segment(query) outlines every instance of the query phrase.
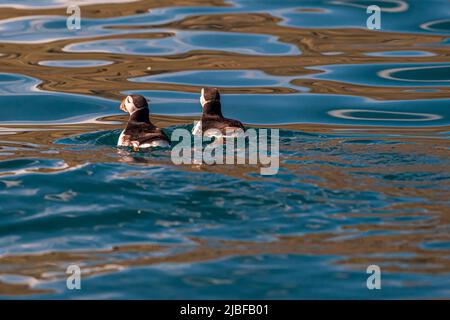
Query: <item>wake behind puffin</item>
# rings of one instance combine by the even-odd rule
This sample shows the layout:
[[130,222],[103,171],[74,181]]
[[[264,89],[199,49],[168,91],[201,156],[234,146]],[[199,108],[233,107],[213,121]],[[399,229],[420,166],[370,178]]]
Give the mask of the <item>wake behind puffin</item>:
[[149,115],[148,103],[145,97],[138,95],[129,95],[122,100],[120,107],[122,111],[129,113],[130,116],[126,127],[121,134],[118,140],[117,146],[132,147],[136,151],[140,149],[146,149],[154,147],[170,147],[170,141],[166,134],[162,130],[151,123]]

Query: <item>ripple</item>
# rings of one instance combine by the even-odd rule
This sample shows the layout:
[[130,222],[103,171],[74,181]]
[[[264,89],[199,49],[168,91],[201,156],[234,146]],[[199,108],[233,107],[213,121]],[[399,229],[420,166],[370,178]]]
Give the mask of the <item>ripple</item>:
[[279,42],[275,36],[246,34],[245,33],[205,32],[191,32],[183,31],[177,32],[176,36],[159,39],[124,39],[102,40],[78,43],[69,45],[64,48],[64,51],[71,52],[103,52],[121,54],[148,55],[169,55],[180,54],[195,50],[205,50],[228,51],[242,54],[255,55],[300,55],[299,49],[295,46]]
[[407,11],[409,7],[408,2],[401,0],[345,0],[336,0],[330,2],[333,4],[350,6],[358,8],[367,9],[367,7],[371,5],[375,5],[379,6],[382,12],[396,13],[403,12]]
[[448,66],[428,66],[420,67],[398,68],[380,71],[379,76],[386,79],[401,81],[414,82],[429,82],[433,83],[444,82],[450,82],[450,65]]
[[181,35],[181,39],[185,39],[188,44],[197,47],[203,47],[207,42],[207,47],[204,49],[212,49],[237,52],[242,54],[263,55],[300,55],[300,50],[296,46],[289,44],[279,42],[275,36],[249,34],[241,33],[231,33],[204,32],[200,33],[187,33]]
[[72,191],[73,190],[69,190],[58,194],[48,194],[44,196],[44,199],[53,201],[57,201],[66,202],[72,200],[75,196],[76,198],[77,193]]
[[55,140],[55,144],[80,145],[105,146],[116,147],[119,136],[123,129],[116,129],[118,130],[104,131],[92,132],[61,139]]
[[330,51],[328,52],[323,52],[320,54],[327,56],[333,56],[340,55],[344,54],[344,52],[334,51]]
[[[67,17],[61,16],[29,16],[12,18],[8,19],[0,20],[0,42],[9,43],[27,43],[31,44],[52,42],[59,40],[88,38],[98,36],[104,36],[135,33],[139,33],[142,31],[136,30],[119,30],[108,28],[111,24],[113,25],[116,19],[96,19],[82,18],[81,23],[81,29],[77,30],[67,30]],[[133,20],[140,15],[127,18]]]
[[310,69],[325,71],[324,73],[308,76],[316,79],[320,79],[357,84],[375,86],[389,86],[393,87],[412,86],[450,86],[450,63],[404,63],[394,64],[390,63],[388,64],[372,64],[342,65],[333,65],[317,67],[311,67]]
[[[401,112],[389,111],[368,110],[356,109],[343,109],[341,110],[333,110],[328,112],[331,116],[340,118],[361,121],[359,120],[368,121],[427,121],[440,120],[442,116],[432,114],[420,113]],[[372,115],[372,117],[366,117],[357,116],[357,114],[361,114]],[[394,118],[392,116],[398,116]],[[388,117],[384,116],[387,115]]]
[[1,97],[0,102],[9,106],[15,110],[13,114],[10,108],[0,108],[0,123],[5,124],[67,124],[72,123],[95,122],[95,119],[116,112],[117,108],[117,103],[103,99],[84,97],[79,95],[63,94],[46,94],[42,93],[34,96],[28,95],[11,96]]
[[[301,5],[293,1],[278,1],[267,4],[268,1],[263,1],[265,5],[271,8],[269,13],[281,19],[280,25],[301,28],[322,28],[326,29],[337,28],[353,28],[366,29],[367,7],[371,5],[378,5],[384,14],[382,20],[382,32],[428,33],[432,32],[436,34],[448,33],[448,29],[446,25],[439,25],[432,29],[427,30],[421,26],[425,18],[434,21],[442,18],[442,12],[448,11],[448,3],[445,1],[434,0],[432,6],[426,1],[380,0],[334,0],[332,1],[312,1],[307,3],[310,10],[306,12],[305,11],[295,10]],[[241,0],[232,0],[232,2],[244,6],[249,10],[262,6],[261,1]],[[266,7],[266,11],[270,10]]]
[[15,74],[0,73],[0,95],[14,95],[18,93],[28,93],[37,91],[37,85],[41,82],[38,80],[27,76]]
[[436,54],[430,52],[424,51],[384,51],[382,52],[374,52],[366,53],[365,55],[369,56],[380,57],[426,57],[435,56]]
[[51,169],[58,169],[60,170],[69,168],[68,164],[61,160],[57,159],[53,160],[35,159],[16,159],[10,160],[0,161],[0,175],[4,176],[19,175],[28,173],[35,172],[43,171]]
[[94,35],[94,34],[101,35],[113,34],[114,32],[103,30],[96,26],[94,27],[89,25],[87,19],[82,20],[83,22],[83,26],[81,30],[71,31],[67,30],[66,17],[50,16],[32,16],[30,17],[20,17],[3,20],[0,21],[0,41],[6,43],[44,43],[58,40],[75,38],[78,37],[88,37]]
[[58,93],[52,93],[36,89],[40,81],[33,78],[21,75],[0,73],[0,104],[8,107],[0,108],[0,123],[6,124],[10,124],[14,123],[18,124],[35,123],[69,123],[82,122],[95,119],[100,116],[108,115],[117,110],[117,103],[103,98],[89,97],[81,95]]
[[432,93],[441,92],[441,90],[437,89],[408,89],[406,90],[402,90],[405,92],[411,92],[428,93]]
[[[144,33],[141,29],[126,28],[132,26],[150,26],[167,23],[174,21],[180,20],[193,14],[229,12],[231,8],[199,7],[167,7],[165,8],[153,9],[147,12],[131,15],[97,19],[87,18],[81,18],[81,30],[68,30],[66,22],[67,17],[50,15],[48,16],[38,15],[18,17],[6,19],[0,21],[0,41],[8,43],[45,43],[58,40],[69,39],[76,39],[99,36],[103,36],[124,34]],[[156,32],[173,32],[173,30],[153,29]]]
[[114,62],[102,60],[46,60],[44,61],[40,61],[38,65],[53,67],[77,68],[92,67],[109,65],[113,63]]
[[420,26],[423,29],[429,31],[438,32],[442,32],[448,34],[450,31],[450,19],[445,19],[441,20],[438,20],[432,21],[425,23]]
[[[36,8],[38,9],[45,8],[66,7],[74,3],[73,0],[21,0],[19,5],[16,1],[6,0],[0,0],[0,7],[8,7],[21,9],[32,8]],[[76,3],[78,5],[90,5],[94,4],[115,3],[121,3],[134,2],[138,0],[77,0]]]
[[[289,82],[295,77],[275,76],[270,75],[258,70],[200,70],[198,71],[190,71],[160,74],[129,79],[130,81],[151,83],[152,82],[165,83],[182,84],[200,86],[233,87],[262,87],[269,86],[290,87]],[[308,89],[304,88],[305,92]]]

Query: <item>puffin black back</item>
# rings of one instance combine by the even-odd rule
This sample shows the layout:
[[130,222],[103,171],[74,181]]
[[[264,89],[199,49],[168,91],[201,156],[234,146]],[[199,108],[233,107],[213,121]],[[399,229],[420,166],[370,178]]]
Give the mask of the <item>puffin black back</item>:
[[202,89],[201,94],[202,107],[203,109],[201,121],[202,123],[202,130],[217,129],[223,132],[228,128],[238,128],[243,130],[245,129],[243,125],[240,121],[233,119],[226,118],[223,116],[219,90],[216,88],[211,88],[207,87]]

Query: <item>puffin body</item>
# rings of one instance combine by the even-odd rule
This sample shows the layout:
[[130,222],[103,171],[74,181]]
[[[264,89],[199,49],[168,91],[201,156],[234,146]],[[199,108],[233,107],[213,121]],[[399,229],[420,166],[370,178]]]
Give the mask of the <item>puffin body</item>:
[[210,129],[215,129],[220,131],[223,134],[221,135],[244,131],[245,129],[243,125],[240,121],[223,117],[221,109],[220,94],[217,88],[203,88],[201,91],[200,103],[201,103],[203,110],[201,121],[199,121],[193,129],[192,133],[195,135],[200,135]]
[[130,114],[130,117],[126,127],[121,134],[118,140],[118,146],[131,147],[135,149],[142,149],[154,147],[166,147],[170,146],[170,141],[166,134],[162,130],[151,123],[149,116],[149,110],[147,101],[143,96],[137,95],[130,95],[121,101],[120,109]]

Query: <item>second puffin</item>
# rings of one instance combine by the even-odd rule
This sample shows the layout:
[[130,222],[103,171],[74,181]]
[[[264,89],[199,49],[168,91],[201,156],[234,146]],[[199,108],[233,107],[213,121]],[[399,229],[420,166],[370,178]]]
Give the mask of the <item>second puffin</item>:
[[149,111],[147,99],[140,95],[130,95],[121,101],[120,109],[126,112],[130,115],[126,128],[121,134],[118,140],[118,146],[132,147],[136,150],[154,147],[170,147],[170,141],[166,134],[162,130],[151,123],[149,116]]

